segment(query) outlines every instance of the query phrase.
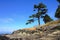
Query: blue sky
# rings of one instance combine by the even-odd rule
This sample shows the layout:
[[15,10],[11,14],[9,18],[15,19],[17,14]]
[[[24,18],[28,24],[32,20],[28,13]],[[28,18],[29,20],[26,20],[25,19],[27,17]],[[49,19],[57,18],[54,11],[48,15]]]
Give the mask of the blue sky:
[[[25,24],[29,18],[29,16],[33,14],[33,13],[37,13],[32,10],[34,10],[33,6],[35,5],[33,4],[37,4],[41,2],[45,4],[47,6],[48,10],[47,14],[50,15],[51,18],[55,20],[57,19],[54,17],[54,16],[56,9],[58,5],[58,2],[55,0],[0,0],[0,33],[4,33],[11,32],[15,30],[18,30],[19,29],[32,27],[38,25],[37,21],[31,24],[27,25],[25,25]],[[41,18],[41,24],[45,23],[43,22]]]

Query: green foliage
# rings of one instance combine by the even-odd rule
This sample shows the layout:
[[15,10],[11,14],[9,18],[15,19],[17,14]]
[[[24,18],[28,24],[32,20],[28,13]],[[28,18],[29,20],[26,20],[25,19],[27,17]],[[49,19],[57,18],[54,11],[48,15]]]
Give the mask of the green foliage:
[[32,19],[28,20],[29,21],[25,24],[27,25],[31,23],[32,22],[34,22],[34,19]]
[[39,6],[37,7],[42,8],[46,8],[46,5],[42,4],[44,3],[39,3]]
[[47,11],[47,9],[43,9],[42,12],[42,14],[45,14]]
[[34,5],[34,8],[38,8],[37,5]]
[[46,14],[45,16],[42,16],[44,22],[46,23],[54,20],[50,18],[51,17]]
[[31,16],[28,17],[30,18],[36,18],[40,17],[41,13],[41,12],[34,14]]
[[[34,9],[36,9],[38,12],[37,13],[30,16],[28,17],[34,19],[34,20],[29,21],[25,24],[28,24],[35,21],[35,17],[36,18],[38,19],[38,23],[40,26],[40,17],[46,13],[47,11],[46,6],[42,3],[37,4],[39,5],[34,5]],[[35,11],[36,10],[34,10],[34,11]]]
[[56,10],[55,17],[60,19],[60,0],[56,0],[59,2],[58,8]]
[[60,5],[59,5],[56,11],[55,16],[56,18],[60,18]]
[[34,8],[46,8],[46,6],[42,3],[37,4],[39,5],[34,5]]
[[56,0],[59,2],[60,4],[60,0]]
[[29,16],[29,18],[35,18],[36,16],[36,14],[31,15],[33,16]]
[[38,9],[38,13],[34,14],[33,18],[37,18],[38,20],[39,26],[40,24],[40,17],[46,13],[47,11],[46,6],[42,3],[37,4],[39,5],[34,5],[34,8],[37,9]]

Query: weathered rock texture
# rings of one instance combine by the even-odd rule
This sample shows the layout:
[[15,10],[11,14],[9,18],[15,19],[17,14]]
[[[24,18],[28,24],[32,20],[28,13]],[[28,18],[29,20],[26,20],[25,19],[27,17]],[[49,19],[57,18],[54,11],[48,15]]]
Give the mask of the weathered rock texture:
[[60,20],[56,20],[58,21],[54,21],[44,24],[44,25],[31,28],[26,29],[22,29],[15,31],[10,35],[4,35],[7,37],[11,40],[60,40]]

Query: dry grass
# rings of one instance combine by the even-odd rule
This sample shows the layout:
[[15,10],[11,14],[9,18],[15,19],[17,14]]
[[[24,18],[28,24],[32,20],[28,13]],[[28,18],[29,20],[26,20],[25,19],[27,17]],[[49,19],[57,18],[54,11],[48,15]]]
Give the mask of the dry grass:
[[34,27],[32,28],[26,28],[23,30],[32,30],[30,31],[35,30],[37,29]]
[[49,26],[53,26],[60,23],[60,20],[55,20],[57,21],[52,21],[45,24],[41,26],[40,27],[40,28],[44,29],[44,28]]

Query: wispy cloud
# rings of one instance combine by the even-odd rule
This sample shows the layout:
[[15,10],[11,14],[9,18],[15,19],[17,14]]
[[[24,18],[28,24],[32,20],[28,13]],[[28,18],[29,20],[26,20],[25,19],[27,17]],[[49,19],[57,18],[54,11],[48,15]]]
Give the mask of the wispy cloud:
[[9,23],[15,21],[11,18],[0,18],[0,22],[5,23]]

